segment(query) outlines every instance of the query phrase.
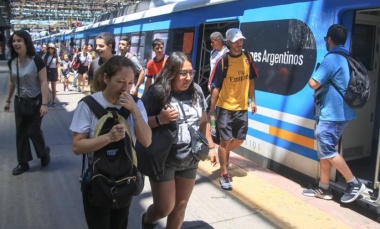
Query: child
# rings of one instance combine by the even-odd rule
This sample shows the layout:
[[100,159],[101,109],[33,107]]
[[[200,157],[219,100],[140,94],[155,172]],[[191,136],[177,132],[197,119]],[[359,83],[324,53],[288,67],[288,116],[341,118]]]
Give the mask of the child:
[[63,79],[64,89],[65,92],[67,88],[68,92],[69,90],[69,83],[68,79],[70,71],[70,66],[71,62],[67,54],[66,55],[65,53],[64,58],[61,62],[61,67]]

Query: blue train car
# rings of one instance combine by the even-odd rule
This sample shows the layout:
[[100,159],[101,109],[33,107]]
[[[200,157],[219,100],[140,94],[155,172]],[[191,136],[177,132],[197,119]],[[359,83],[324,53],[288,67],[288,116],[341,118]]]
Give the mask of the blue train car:
[[[156,38],[164,38],[167,55],[173,51],[184,51],[192,56],[194,67],[197,71],[196,82],[202,86],[207,97],[206,85],[210,72],[209,57],[211,49],[209,35],[216,30],[224,34],[229,28],[239,27],[245,36],[244,49],[251,52],[259,72],[259,77],[256,81],[256,101],[258,105],[258,114],[249,115],[249,127],[247,139],[236,152],[264,166],[281,173],[290,172],[291,176],[300,174],[314,178],[319,178],[319,161],[317,157],[315,140],[313,131],[315,123],[313,115],[313,91],[307,84],[318,62],[322,60],[327,51],[325,45],[324,37],[330,25],[340,23],[348,28],[349,36],[346,45],[353,55],[364,63],[370,73],[371,81],[371,96],[366,106],[357,110],[358,118],[347,127],[338,149],[348,162],[354,173],[365,182],[370,189],[361,200],[369,207],[377,210],[380,203],[378,195],[379,184],[378,180],[380,155],[379,151],[380,107],[379,95],[380,55],[379,51],[380,39],[380,1],[376,0],[363,1],[359,0],[334,1],[322,0],[275,0],[271,1],[257,0],[194,0],[182,1],[112,19],[76,29],[61,35],[60,40],[69,41],[79,46],[84,43],[94,43],[94,37],[101,32],[110,32],[115,34],[117,44],[121,36],[128,36],[132,42],[131,51],[136,53],[140,61],[144,66],[153,56],[151,41]],[[331,179],[336,190],[344,190],[345,182],[340,174],[333,172]],[[41,40],[52,39],[58,39],[54,37]]]

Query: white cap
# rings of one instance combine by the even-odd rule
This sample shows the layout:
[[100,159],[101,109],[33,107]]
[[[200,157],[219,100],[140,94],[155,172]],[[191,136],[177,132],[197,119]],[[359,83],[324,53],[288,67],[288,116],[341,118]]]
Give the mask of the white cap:
[[231,40],[229,41],[234,42],[240,39],[245,39],[245,38],[242,34],[242,33],[239,29],[235,28],[234,28],[227,30],[226,35],[226,40]]

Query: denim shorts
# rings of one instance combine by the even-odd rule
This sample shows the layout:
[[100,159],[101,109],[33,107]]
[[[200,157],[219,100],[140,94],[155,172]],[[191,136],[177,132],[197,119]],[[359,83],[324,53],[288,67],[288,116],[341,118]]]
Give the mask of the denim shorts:
[[344,128],[348,123],[348,121],[327,121],[319,120],[316,124],[315,132],[315,136],[317,143],[317,151],[319,159],[326,159],[334,157],[338,154],[336,147],[338,145],[340,137],[342,136]]

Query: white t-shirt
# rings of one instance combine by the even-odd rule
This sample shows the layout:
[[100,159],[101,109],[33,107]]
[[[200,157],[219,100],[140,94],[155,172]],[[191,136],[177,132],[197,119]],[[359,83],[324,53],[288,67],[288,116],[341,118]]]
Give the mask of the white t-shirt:
[[210,61],[210,76],[212,72],[218,59],[225,53],[229,51],[227,47],[228,46],[223,46],[221,50],[217,51],[219,50],[214,50],[211,52]]
[[[98,119],[85,102],[79,102],[73,116],[72,122],[70,126],[70,130],[77,133],[89,133],[89,138],[93,138],[95,129],[98,121]],[[107,101],[103,96],[102,92],[97,92],[92,95],[95,99],[102,107],[106,108],[110,107],[111,108],[116,108],[120,110],[121,106],[112,104]],[[126,121],[129,128],[129,132],[131,133],[131,139],[135,145],[136,140],[135,127],[132,115],[130,115]],[[137,102],[137,105],[145,122],[148,120],[147,114],[144,106],[140,98]]]

